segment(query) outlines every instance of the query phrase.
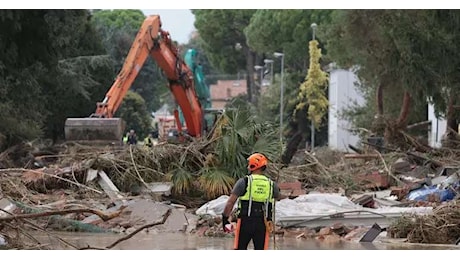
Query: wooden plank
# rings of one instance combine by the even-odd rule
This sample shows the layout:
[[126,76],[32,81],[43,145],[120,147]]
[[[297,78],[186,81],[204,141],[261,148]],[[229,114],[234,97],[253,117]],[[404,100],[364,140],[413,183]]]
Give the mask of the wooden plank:
[[88,169],[86,176],[86,178],[85,182],[87,183],[92,181],[98,177],[98,170],[92,169]]
[[349,159],[368,159],[379,158],[379,155],[377,154],[346,154],[345,153],[344,158]]
[[98,183],[107,195],[117,204],[116,201],[120,201],[124,197],[118,192],[120,192],[118,188],[117,188],[106,174],[104,171],[99,171],[98,174],[99,178],[98,179]]

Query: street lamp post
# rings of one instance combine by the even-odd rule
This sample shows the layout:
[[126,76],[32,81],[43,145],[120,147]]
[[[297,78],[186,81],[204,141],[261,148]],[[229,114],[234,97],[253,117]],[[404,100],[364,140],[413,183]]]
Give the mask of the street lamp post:
[[283,116],[284,96],[284,53],[275,52],[273,55],[277,58],[281,58],[281,78],[280,97],[280,141],[282,144],[282,140],[283,134],[282,136],[283,130],[282,132],[283,126]]
[[[314,123],[315,122],[311,121],[311,143],[310,148],[312,152],[315,146],[315,128]],[[315,40],[315,33],[317,26],[316,22],[311,24],[312,32],[312,39]]]
[[264,59],[264,61],[265,65],[270,64],[271,68],[270,66],[270,84],[273,84],[273,65],[274,61],[270,59]]
[[312,31],[312,37],[314,41],[315,39],[315,34],[317,26],[317,24],[316,23],[312,23],[311,25]]

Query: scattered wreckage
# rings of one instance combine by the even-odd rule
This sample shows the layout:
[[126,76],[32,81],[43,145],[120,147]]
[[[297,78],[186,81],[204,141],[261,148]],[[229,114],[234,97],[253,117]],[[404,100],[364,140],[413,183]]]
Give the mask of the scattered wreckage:
[[[458,198],[460,166],[456,157],[436,157],[416,152],[379,154],[335,154],[328,159],[319,153],[313,154],[300,150],[298,162],[278,171],[279,184],[282,193],[289,198],[276,202],[275,235],[296,237],[300,239],[313,238],[323,241],[352,241],[369,242],[391,238],[401,238],[408,242],[451,244],[457,243],[460,224],[460,207],[455,206]],[[181,203],[173,194],[173,184],[165,179],[146,182],[145,175],[138,175],[138,184],[136,190],[127,190],[118,175],[94,167],[94,157],[117,161],[114,150],[102,153],[73,158],[61,165],[43,155],[36,156],[32,167],[21,168],[17,166],[0,169],[0,247],[7,245],[14,248],[20,248],[20,238],[7,230],[21,230],[23,225],[43,232],[50,230],[94,232],[109,232],[125,234],[118,243],[130,238],[139,232],[178,232],[206,236],[233,236],[221,231],[219,224],[227,194],[206,202],[201,199],[193,204]],[[112,248],[116,245],[108,245],[105,249]]]

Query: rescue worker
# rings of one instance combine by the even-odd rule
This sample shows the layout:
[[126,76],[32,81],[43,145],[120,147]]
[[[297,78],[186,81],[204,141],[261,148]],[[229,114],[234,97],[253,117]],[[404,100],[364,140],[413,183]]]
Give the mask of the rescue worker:
[[238,213],[237,226],[235,232],[234,249],[242,250],[246,250],[252,239],[255,250],[261,250],[268,249],[269,240],[269,236],[273,228],[272,219],[272,206],[275,199],[280,199],[280,191],[277,184],[263,174],[267,166],[268,160],[262,153],[255,153],[248,157],[248,165],[249,175],[239,179],[236,183],[227,202],[222,216],[224,233],[227,229],[225,225],[229,224],[229,217],[238,198]]
[[127,143],[127,144],[132,145],[136,145],[137,143],[137,137],[135,131],[132,129],[131,129],[128,136]]
[[129,144],[128,143],[129,132],[127,132],[125,136],[124,136],[122,141],[124,145],[125,144]]
[[151,146],[152,148],[154,144],[153,140],[153,136],[152,133],[149,133],[147,137],[144,140],[144,145],[151,148]]

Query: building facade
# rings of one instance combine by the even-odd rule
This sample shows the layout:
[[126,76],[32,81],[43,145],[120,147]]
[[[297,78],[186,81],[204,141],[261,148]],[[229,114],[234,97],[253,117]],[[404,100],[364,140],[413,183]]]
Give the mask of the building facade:
[[210,84],[210,91],[212,108],[219,109],[224,108],[227,103],[233,98],[239,95],[243,95],[247,93],[247,83],[245,79],[241,80],[218,80],[216,84]]
[[362,95],[356,87],[358,80],[357,76],[352,71],[341,69],[334,69],[329,72],[329,106],[328,137],[328,144],[331,149],[342,151],[348,151],[348,145],[357,146],[360,140],[359,137],[351,132],[351,124],[340,116],[341,112],[351,104],[363,105],[365,104],[365,100]]

